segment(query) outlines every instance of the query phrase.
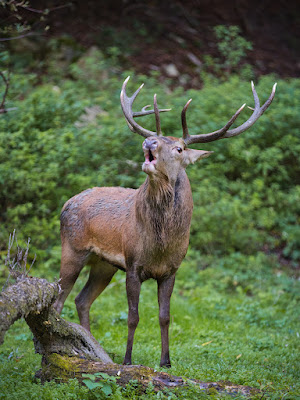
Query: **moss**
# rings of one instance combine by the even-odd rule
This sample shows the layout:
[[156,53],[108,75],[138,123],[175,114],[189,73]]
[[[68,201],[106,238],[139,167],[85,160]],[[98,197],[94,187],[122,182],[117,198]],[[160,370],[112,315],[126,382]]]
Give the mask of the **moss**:
[[75,373],[79,371],[78,360],[78,358],[63,356],[56,353],[52,353],[48,358],[48,362],[55,368],[58,368],[64,371],[66,371],[66,373]]
[[80,376],[79,369],[78,358],[74,357],[63,356],[56,353],[53,353],[47,357],[47,360],[42,363],[42,368],[37,372],[35,376],[41,380],[42,382],[54,380],[60,382],[68,382],[68,380],[77,377],[77,375]]

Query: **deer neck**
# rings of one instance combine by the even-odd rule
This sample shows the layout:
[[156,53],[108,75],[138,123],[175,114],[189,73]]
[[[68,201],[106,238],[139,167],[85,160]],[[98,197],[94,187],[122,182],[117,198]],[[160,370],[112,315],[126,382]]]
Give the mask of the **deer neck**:
[[148,237],[153,237],[156,243],[162,247],[166,247],[172,236],[177,234],[178,231],[187,230],[182,227],[190,224],[187,221],[186,209],[192,209],[191,193],[189,182],[184,170],[178,176],[175,182],[171,182],[167,178],[156,180],[150,179],[149,175],[138,191],[136,199],[136,213],[137,221],[141,227],[141,231],[146,233]]
[[150,208],[157,212],[157,208],[163,209],[165,211],[171,206],[174,200],[175,193],[174,186],[169,180],[166,176],[160,177],[160,179],[153,179],[148,176],[143,186],[144,201]]

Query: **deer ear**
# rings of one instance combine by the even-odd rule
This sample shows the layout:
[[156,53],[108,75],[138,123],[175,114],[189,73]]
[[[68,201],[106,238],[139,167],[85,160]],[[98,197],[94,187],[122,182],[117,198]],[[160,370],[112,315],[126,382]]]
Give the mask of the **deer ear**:
[[185,152],[185,162],[186,166],[192,163],[192,164],[196,162],[199,159],[205,158],[209,156],[209,155],[213,153],[213,151],[207,151],[191,149],[185,149],[184,154]]

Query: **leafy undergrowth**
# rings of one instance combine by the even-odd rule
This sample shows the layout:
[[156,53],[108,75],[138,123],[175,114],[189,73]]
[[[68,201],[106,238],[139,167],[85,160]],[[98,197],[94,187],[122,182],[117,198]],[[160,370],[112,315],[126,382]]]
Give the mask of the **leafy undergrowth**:
[[[141,146],[143,138],[129,130],[122,114],[119,97],[123,80],[132,73],[109,63],[98,49],[92,49],[89,53],[68,67],[68,79],[59,75],[52,65],[44,84],[36,86],[37,76],[16,73],[12,78],[7,106],[19,108],[0,117],[0,252],[5,251],[8,235],[16,228],[21,243],[31,237],[34,248],[46,271],[50,268],[58,268],[60,260],[59,235],[59,216],[62,205],[72,196],[91,186],[117,186],[138,187],[146,177],[141,170],[143,155]],[[215,153],[210,157],[188,168],[195,203],[191,233],[191,248],[220,257],[237,251],[250,255],[262,250],[281,255],[297,273],[300,257],[300,210],[299,195],[300,157],[299,116],[300,80],[278,80],[277,94],[269,109],[251,129],[238,137],[195,146]],[[180,113],[188,98],[194,98],[186,116],[191,134],[210,132],[220,128],[243,103],[253,107],[253,98],[249,82],[243,82],[238,76],[230,76],[225,83],[208,77],[202,91],[190,90],[185,94],[181,87],[172,91],[155,76],[135,76],[128,84],[129,95],[143,82],[147,83],[136,100],[135,111],[152,102],[152,96],[156,91],[160,107],[172,107],[172,111],[161,116],[164,135],[182,136]],[[256,85],[262,104],[268,97],[276,78],[266,75]],[[148,117],[138,122],[149,129],[153,129],[154,118]],[[238,120],[242,124],[252,113],[246,107]]]
[[[286,274],[276,263],[260,253],[256,256],[244,256],[237,253],[221,259],[211,259],[191,250],[179,271],[172,300],[170,334],[172,367],[168,373],[206,381],[231,381],[237,384],[247,385],[263,390],[254,398],[295,399],[300,397],[300,384],[299,345],[300,335],[299,316],[296,312],[300,297],[299,282]],[[85,387],[79,387],[76,381],[59,385],[52,383],[41,385],[32,379],[41,364],[40,356],[34,354],[30,331],[24,322],[17,322],[8,333],[1,349],[0,366],[0,398],[7,399],[27,398],[32,399],[91,399],[102,395],[100,389],[91,392]],[[127,304],[123,272],[118,272],[104,294],[96,300],[91,310],[92,332],[117,363],[121,363],[125,351],[127,331]],[[146,281],[142,287],[140,306],[140,322],[136,333],[133,356],[134,363],[146,365],[159,370],[160,347],[156,285],[155,281]],[[175,395],[183,399],[205,398],[209,395],[192,386],[187,390],[156,394],[150,390],[142,397],[134,382],[126,389],[117,389],[114,384],[110,398],[153,398],[171,398]],[[67,320],[78,322],[74,301],[75,297],[87,278],[87,268],[82,273],[63,310],[63,315]],[[227,396],[210,392],[209,398],[216,399]]]

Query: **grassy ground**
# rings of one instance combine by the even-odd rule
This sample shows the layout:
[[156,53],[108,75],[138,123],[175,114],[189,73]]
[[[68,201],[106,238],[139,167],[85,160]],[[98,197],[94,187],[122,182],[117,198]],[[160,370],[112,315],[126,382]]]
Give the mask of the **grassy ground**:
[[[179,271],[172,300],[170,333],[172,367],[169,373],[206,381],[229,380],[237,384],[249,385],[263,390],[264,394],[259,394],[256,398],[289,399],[300,399],[300,381],[299,349],[300,331],[297,304],[299,300],[299,282],[291,277],[274,262],[262,254],[250,257],[237,254],[221,259],[202,258],[196,253],[190,252]],[[101,398],[102,394],[89,392],[87,388],[80,388],[75,380],[67,385],[47,384],[43,386],[32,379],[40,364],[40,356],[34,354],[30,331],[24,322],[19,321],[10,330],[1,349],[0,364],[0,399],[59,399],[63,398],[78,399]],[[117,363],[121,362],[125,351],[127,328],[127,306],[124,280],[125,275],[120,271],[104,294],[97,299],[91,311],[92,332]],[[147,365],[159,369],[160,346],[156,286],[154,280],[143,283],[140,306],[140,323],[136,333],[133,356],[134,363]],[[64,308],[63,315],[66,319],[77,322],[74,299],[87,277],[87,269],[81,275]],[[178,393],[179,398],[221,398],[220,394],[209,394],[192,389]],[[138,391],[134,387],[122,392],[116,392],[113,398],[139,398]],[[145,398],[164,398],[162,394],[157,395],[149,391]],[[165,398],[173,398],[166,393]]]

